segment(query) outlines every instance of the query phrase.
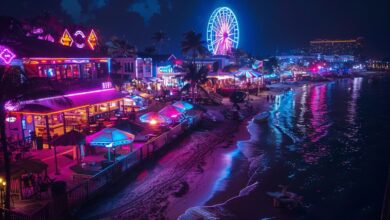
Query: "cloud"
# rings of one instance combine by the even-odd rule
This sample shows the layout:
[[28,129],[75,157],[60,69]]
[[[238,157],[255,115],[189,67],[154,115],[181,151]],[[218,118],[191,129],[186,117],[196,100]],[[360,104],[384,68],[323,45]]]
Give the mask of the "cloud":
[[78,0],[62,0],[61,3],[61,7],[65,12],[71,16],[74,21],[80,21],[81,19],[81,14],[82,8]]
[[153,15],[160,13],[161,8],[158,0],[146,0],[144,1],[138,1],[129,6],[129,11],[138,13],[140,15],[144,18],[145,22],[147,23]]
[[82,3],[81,4],[79,0],[61,0],[61,6],[62,10],[66,12],[67,14],[71,16],[74,22],[79,23],[85,22],[94,17],[94,11],[103,7],[107,5],[107,0],[94,0],[82,1]]

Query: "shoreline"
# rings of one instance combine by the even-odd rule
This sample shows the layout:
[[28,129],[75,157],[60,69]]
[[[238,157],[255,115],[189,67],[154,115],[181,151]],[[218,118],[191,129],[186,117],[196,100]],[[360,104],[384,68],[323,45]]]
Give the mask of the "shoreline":
[[[245,175],[247,175],[247,181],[245,184],[241,184],[241,188],[234,193],[225,189],[213,194],[208,201],[201,206],[194,206],[186,210],[183,214],[179,216],[179,219],[213,218],[231,218],[233,213],[229,210],[235,210],[235,203],[239,201],[247,199],[251,200],[249,195],[253,191],[258,191],[257,187],[258,183],[251,180],[254,179],[259,179],[255,177],[262,174],[267,169],[265,163],[254,170],[251,166],[252,163],[262,163],[264,153],[257,155],[253,155],[252,152],[244,152],[249,149],[246,149],[245,144],[253,144],[256,142],[255,135],[250,132],[257,132],[251,130],[249,126],[256,126],[252,120],[253,116],[251,118],[246,120],[245,133],[246,139],[240,140],[236,143],[236,150],[246,158],[247,168],[245,171]],[[268,94],[277,95],[282,95],[288,87],[289,88],[295,90],[301,89],[304,86],[309,86],[331,82],[335,80],[324,82],[302,82],[291,84],[277,84],[272,86],[265,96]],[[263,112],[261,111],[271,110],[271,107],[277,102],[270,102],[264,101],[262,109],[254,115]],[[240,171],[234,163],[246,163],[244,162],[239,162],[235,157],[229,166],[234,169],[231,173],[233,174]],[[284,145],[287,145],[294,140],[282,131]],[[233,179],[233,186],[229,185],[226,187],[232,187],[236,184]],[[244,213],[246,211],[236,210],[238,212]],[[261,207],[269,206],[264,204],[259,206]],[[284,99],[279,99],[280,104]],[[272,209],[270,213],[275,213]],[[273,207],[271,206],[266,208],[269,209]]]
[[[252,137],[248,128],[254,115],[270,108],[275,103],[266,101],[266,95],[271,94],[275,95],[283,93],[288,88],[296,89],[306,85],[312,85],[332,82],[337,79],[323,82],[299,82],[287,84],[280,83],[272,86],[271,90],[262,93],[250,103],[256,108],[251,115],[239,123],[236,129],[231,127],[236,123],[225,119],[220,113],[221,108],[227,108],[231,104],[215,107],[207,107],[207,111],[215,115],[219,124],[195,130],[189,134],[175,148],[168,151],[156,160],[157,168],[146,169],[138,175],[135,181],[125,186],[123,192],[115,192],[119,195],[112,195],[111,200],[120,199],[112,204],[93,205],[88,209],[84,209],[82,219],[93,219],[97,216],[105,219],[116,218],[164,218],[173,219],[188,214],[189,209],[192,215],[204,210],[195,210],[200,207],[210,208],[223,205],[229,207],[238,199],[256,189],[256,185],[250,185],[250,176],[258,174],[254,171],[251,175],[247,172],[250,168],[250,162],[242,151],[246,142],[251,141]],[[135,205],[128,204],[134,194],[140,195],[145,188],[155,188],[155,195],[144,197]],[[183,172],[182,176],[168,186],[160,187],[161,183],[177,172]],[[239,173],[239,181],[226,182],[225,177]],[[183,171],[182,165],[188,167],[186,171]],[[110,209],[119,210],[120,209],[117,214]],[[184,217],[181,219],[189,219]],[[256,159],[261,160],[261,157]]]

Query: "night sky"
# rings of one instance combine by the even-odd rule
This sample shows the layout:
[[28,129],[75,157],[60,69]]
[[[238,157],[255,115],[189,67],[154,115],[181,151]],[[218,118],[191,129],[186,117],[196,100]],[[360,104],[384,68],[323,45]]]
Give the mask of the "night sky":
[[136,45],[140,51],[145,47],[152,45],[151,33],[161,30],[167,33],[169,41],[165,47],[165,52],[179,53],[182,33],[192,29],[205,35],[208,19],[214,8],[222,6],[228,6],[235,12],[238,18],[240,29],[240,47],[254,55],[272,55],[277,51],[281,52],[306,46],[309,40],[321,38],[345,38],[364,37],[365,41],[367,54],[376,57],[390,57],[390,19],[388,15],[390,4],[389,0],[286,0],[195,0],[191,1],[183,0],[127,0],[32,0],[28,1],[18,0],[0,0],[0,15],[7,15],[19,18],[26,18],[38,15],[48,11],[59,16],[68,24],[75,23],[97,28],[103,34],[104,41],[115,35],[126,38],[131,43]]

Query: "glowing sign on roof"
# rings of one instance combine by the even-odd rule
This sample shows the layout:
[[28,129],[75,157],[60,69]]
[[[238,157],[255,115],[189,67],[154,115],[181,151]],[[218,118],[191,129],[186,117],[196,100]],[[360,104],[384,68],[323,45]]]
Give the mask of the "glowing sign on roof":
[[70,46],[68,47],[72,46],[73,42],[73,40],[67,29],[65,29],[60,40],[60,43],[65,46]]
[[173,73],[173,69],[171,65],[166,65],[168,66],[162,66],[158,67],[158,73],[162,74],[163,73],[167,73],[165,74],[169,73]]
[[10,64],[15,57],[16,55],[10,50],[6,48],[4,48],[0,53],[0,57],[3,61],[6,64]]
[[85,43],[82,41],[85,41],[86,36],[85,35],[81,30],[77,30],[74,34],[75,40],[75,44],[77,48],[83,48],[85,47]]
[[89,35],[87,40],[88,44],[92,50],[94,50],[97,44],[97,37],[93,29],[92,29]]

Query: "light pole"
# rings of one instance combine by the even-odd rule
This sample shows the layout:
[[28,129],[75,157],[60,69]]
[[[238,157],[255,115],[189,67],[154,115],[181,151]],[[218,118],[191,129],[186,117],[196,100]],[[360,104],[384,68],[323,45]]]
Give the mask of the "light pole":
[[0,204],[3,209],[4,205],[4,200],[5,198],[4,199],[5,195],[4,194],[6,185],[6,181],[4,181],[0,176]]

